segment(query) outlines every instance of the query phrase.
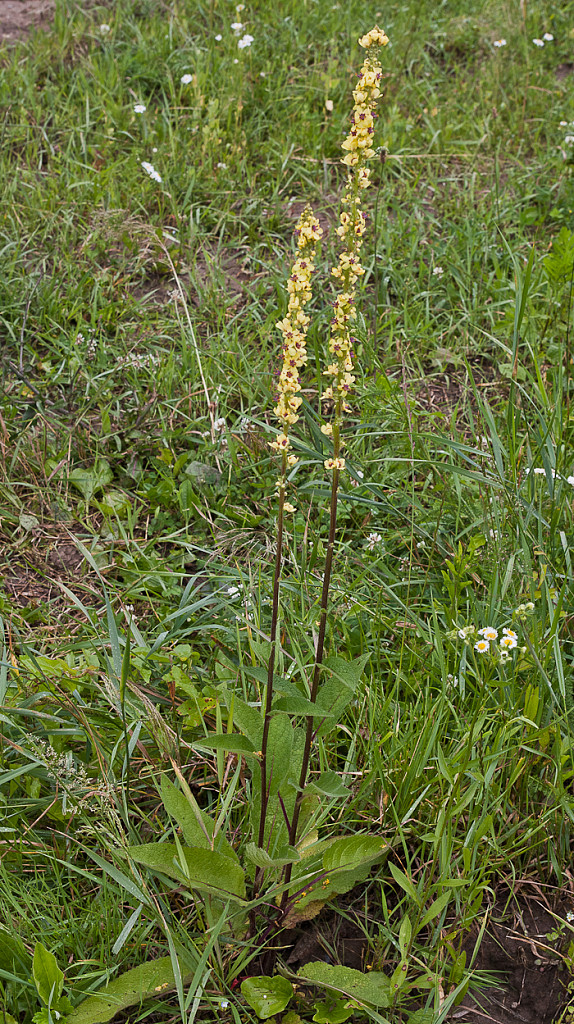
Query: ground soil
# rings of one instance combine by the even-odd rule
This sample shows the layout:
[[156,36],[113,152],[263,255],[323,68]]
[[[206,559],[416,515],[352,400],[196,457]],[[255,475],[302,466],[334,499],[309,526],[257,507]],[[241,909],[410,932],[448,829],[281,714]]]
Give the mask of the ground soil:
[[0,44],[23,37],[32,29],[51,19],[55,6],[53,0],[0,0]]

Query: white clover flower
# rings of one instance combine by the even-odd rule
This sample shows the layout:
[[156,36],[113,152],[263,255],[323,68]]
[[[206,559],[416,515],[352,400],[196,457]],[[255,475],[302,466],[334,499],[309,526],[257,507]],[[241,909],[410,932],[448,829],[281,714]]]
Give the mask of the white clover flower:
[[142,161],[141,165],[144,170],[152,179],[158,183],[162,183],[162,178],[152,164],[146,161]]
[[444,269],[440,266],[435,266],[433,270],[433,275],[439,277],[441,277],[444,273]]
[[182,76],[181,77],[180,82],[185,85],[189,84],[193,81],[193,77],[191,74],[187,73]]
[[488,652],[490,648],[490,644],[488,640],[484,639],[476,642],[474,648],[477,652],[483,654]]
[[136,114],[141,114],[145,113],[146,109],[147,109],[145,105],[142,103],[138,103],[134,105],[133,109]]
[[243,49],[250,46],[254,40],[254,37],[248,34],[247,34],[238,40],[238,48]]
[[507,42],[505,38],[501,38],[493,42],[493,46],[496,48],[501,48],[507,45]]
[[111,28],[109,24],[104,23],[99,26],[99,31],[102,35],[106,35],[110,32]]
[[539,38],[533,38],[532,43],[536,46],[540,48],[544,47],[544,45],[545,45],[543,40]]
[[239,35],[243,30],[244,26],[243,23],[239,22],[234,22],[230,26],[235,35]]
[[383,542],[382,535],[376,532],[371,532],[368,536],[366,540],[366,544],[369,551],[374,551],[376,546],[382,546]]
[[491,627],[484,627],[478,630],[478,632],[485,640],[492,641],[496,640],[498,637],[498,632],[495,628]]
[[221,34],[216,34],[214,38],[215,38],[216,41],[221,41],[223,37],[222,36]]
[[545,32],[543,36],[543,40],[549,42],[554,40],[554,35],[548,32]]
[[225,429],[227,425],[224,417],[220,417],[214,421],[213,427],[214,431],[220,432]]

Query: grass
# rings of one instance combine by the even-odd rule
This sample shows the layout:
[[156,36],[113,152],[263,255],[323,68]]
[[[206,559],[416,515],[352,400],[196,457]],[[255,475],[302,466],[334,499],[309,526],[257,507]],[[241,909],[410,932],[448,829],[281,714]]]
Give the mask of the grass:
[[[467,985],[484,982],[467,942],[530,879],[544,888],[564,929],[552,952],[566,985],[572,968],[567,888],[574,817],[572,731],[572,283],[574,272],[574,182],[567,122],[574,122],[574,3],[387,3],[296,0],[251,3],[237,16],[233,3],[191,0],[164,8],[134,0],[82,8],[65,0],[47,31],[0,50],[1,345],[0,492],[2,555],[1,757],[0,986],[6,1022],[56,1019],[33,977],[31,955],[37,942],[56,955],[72,1005],[120,974],[167,956],[182,972],[123,1019],[244,1021],[254,1016],[235,982],[261,970],[257,943],[220,933],[185,887],[121,857],[126,844],[179,841],[159,782],[180,770],[199,806],[219,819],[243,857],[252,790],[249,762],[193,746],[210,731],[233,731],[231,692],[248,703],[261,700],[271,609],[275,524],[272,388],[295,220],[309,201],[325,229],[317,272],[323,282],[337,256],[335,229],[344,180],[339,154],[360,57],[356,39],[378,20],[390,37],[377,141],[386,153],[373,172],[358,326],[357,385],[351,402],[326,653],[368,660],[353,702],[313,751],[312,772],[334,769],[347,790],[309,799],[307,827],[316,822],[321,838],[365,832],[385,838],[389,854],[337,907],[364,935],[362,966],[402,980],[387,1008],[354,1007],[354,1018],[393,1021],[444,1021]],[[327,443],[319,428],[320,371],[332,300],[329,286],[315,290],[298,468],[293,478],[298,508],[285,540],[280,671],[304,679],[311,664],[328,527]],[[505,665],[474,650],[479,634],[457,635],[466,626],[515,629],[519,646]],[[295,1010],[307,1022],[319,1010],[308,987]],[[240,18],[255,41],[240,51],[230,23]]]

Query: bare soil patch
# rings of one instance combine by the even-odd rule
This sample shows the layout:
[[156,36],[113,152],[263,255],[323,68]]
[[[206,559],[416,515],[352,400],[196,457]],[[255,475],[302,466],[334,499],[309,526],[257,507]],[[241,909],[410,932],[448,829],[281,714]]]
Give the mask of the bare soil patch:
[[22,38],[31,30],[51,20],[55,5],[53,0],[0,0],[0,43]]

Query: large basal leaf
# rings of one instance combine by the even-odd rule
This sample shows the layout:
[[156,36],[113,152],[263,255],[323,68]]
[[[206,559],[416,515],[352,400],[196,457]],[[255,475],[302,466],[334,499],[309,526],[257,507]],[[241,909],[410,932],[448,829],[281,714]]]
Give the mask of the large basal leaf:
[[[169,814],[181,828],[185,842],[188,846],[210,849],[215,823],[211,817],[196,805],[195,810],[184,793],[180,790],[164,775],[161,781],[161,795],[164,806]],[[238,862],[238,856],[228,841],[220,831],[216,839],[216,844],[219,852]],[[203,824],[202,828],[199,818]]]
[[293,986],[284,978],[280,976],[271,977],[262,976],[245,979],[241,985],[241,993],[244,998],[260,1018],[264,1020],[285,1009],[293,995]]
[[[316,881],[309,879],[301,880],[302,871],[298,871],[293,875],[291,892],[301,891],[293,907],[293,913],[297,914],[308,904],[318,900],[329,900],[335,896],[349,891],[360,881],[366,879],[373,864],[384,857],[389,849],[388,843],[380,837],[368,835],[342,837],[329,843],[322,856],[321,868],[317,875]],[[309,865],[301,863],[301,868],[308,871]]]
[[384,1008],[390,1006],[390,987],[389,978],[381,972],[372,972],[365,974],[356,970],[342,966],[330,965],[323,962],[313,962],[298,970],[298,978],[305,982],[315,984],[330,990],[340,992],[361,1002]]
[[[88,997],[72,1012],[67,1015],[67,1024],[104,1024],[113,1018],[115,1014],[130,1006],[139,1005],[144,999],[154,996],[175,987],[175,981],[171,957],[163,957],[139,966],[123,974],[109,983],[96,994]],[[184,976],[184,983],[192,978]]]
[[37,942],[34,950],[32,970],[34,980],[38,994],[43,1002],[48,1005],[52,1003],[56,1006],[62,993],[64,976],[58,965],[54,954],[47,950],[42,943]]
[[388,843],[379,836],[367,835],[341,837],[331,844],[323,854],[323,866],[325,870],[330,872],[338,870],[353,870],[361,866],[370,865],[382,858],[389,848]]
[[185,868],[179,864],[178,849],[175,844],[165,843],[152,843],[129,847],[127,852],[136,862],[196,889],[210,893],[222,898],[233,897],[242,901],[246,898],[245,877],[244,872],[240,865],[228,857],[209,849],[182,847],[181,852],[185,862]]

